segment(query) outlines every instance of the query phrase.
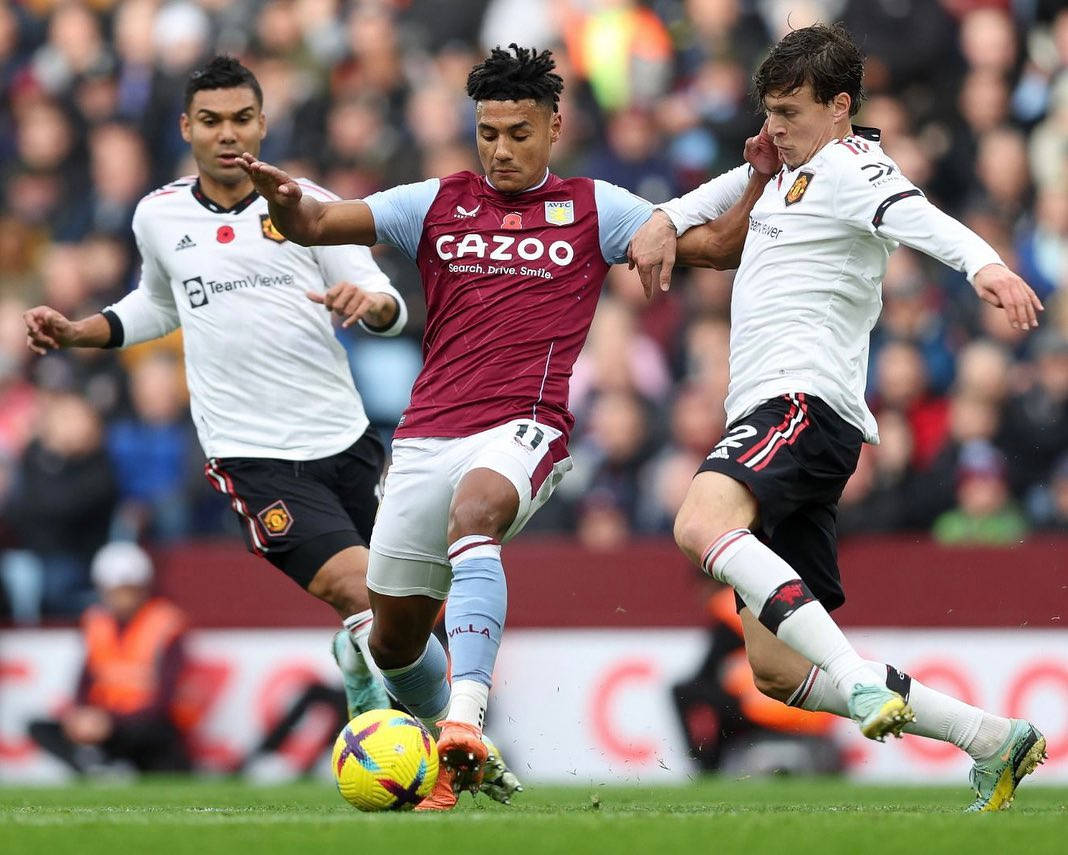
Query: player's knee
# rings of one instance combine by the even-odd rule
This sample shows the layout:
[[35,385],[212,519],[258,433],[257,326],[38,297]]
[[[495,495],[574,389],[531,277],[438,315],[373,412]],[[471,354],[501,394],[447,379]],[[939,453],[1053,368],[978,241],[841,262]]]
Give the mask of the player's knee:
[[472,535],[483,535],[499,538],[507,528],[510,520],[506,519],[506,512],[488,497],[482,496],[473,496],[454,504],[449,513],[447,533],[448,542],[451,543],[460,538]]
[[715,532],[711,531],[707,521],[702,519],[701,515],[684,505],[677,515],[674,524],[673,532],[676,543],[680,549],[695,563],[699,562],[703,551],[714,538]]
[[368,598],[365,579],[361,574],[336,572],[325,566],[312,578],[307,590],[314,596],[332,606],[339,614],[346,616],[360,612],[368,608]]
[[379,668],[388,670],[402,668],[413,663],[422,654],[426,647],[426,639],[420,640],[405,632],[392,630],[391,628],[383,626],[381,621],[375,621],[368,642],[372,657]]

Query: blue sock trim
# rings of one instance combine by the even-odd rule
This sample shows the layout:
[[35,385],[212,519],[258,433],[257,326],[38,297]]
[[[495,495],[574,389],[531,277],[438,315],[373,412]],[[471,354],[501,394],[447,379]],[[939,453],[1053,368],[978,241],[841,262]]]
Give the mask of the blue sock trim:
[[445,650],[438,638],[432,635],[429,639],[424,654],[416,663],[401,669],[382,670],[383,681],[388,693],[405,705],[414,716],[424,718],[435,716],[447,707],[450,699],[450,687],[447,679],[448,661]]

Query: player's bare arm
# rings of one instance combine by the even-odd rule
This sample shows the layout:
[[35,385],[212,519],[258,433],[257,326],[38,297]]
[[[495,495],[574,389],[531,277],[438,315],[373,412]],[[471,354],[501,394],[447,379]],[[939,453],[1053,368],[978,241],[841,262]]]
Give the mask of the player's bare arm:
[[42,355],[48,351],[68,347],[104,347],[110,339],[110,327],[104,315],[99,313],[79,321],[72,321],[56,310],[47,306],[39,306],[26,311],[23,316],[27,331],[27,346],[35,353]]
[[[770,178],[780,170],[781,160],[765,125],[759,133],[746,141],[744,152],[746,160],[754,169],[740,204],[747,201],[747,206],[730,212],[730,218],[711,235],[707,232],[693,236],[688,245],[686,263],[692,266],[711,266],[721,268],[736,266],[744,241],[748,220],[748,215]],[[670,286],[670,278],[678,253],[676,230],[669,217],[659,209],[634,235],[628,251],[631,267],[637,267],[647,297],[651,297],[655,283],[665,292]]]
[[749,224],[750,213],[762,194],[770,176],[754,170],[741,198],[719,217],[709,223],[689,229],[677,241],[676,255],[678,263],[691,267],[709,267],[721,270],[735,269],[739,264]]
[[338,283],[325,292],[307,291],[306,295],[311,301],[325,306],[325,308],[343,318],[342,327],[347,328],[361,320],[371,329],[388,329],[396,320],[400,309],[396,299],[388,293],[367,291],[352,283]]
[[1038,324],[1037,312],[1045,310],[1043,305],[1033,290],[1023,279],[1002,264],[988,264],[980,269],[974,276],[973,287],[980,298],[994,306],[1005,310],[1013,327],[1019,329],[1037,328]]
[[289,239],[304,246],[354,244],[373,246],[377,239],[374,220],[369,207],[360,200],[322,202],[304,193],[298,182],[281,169],[257,159],[246,151],[238,163],[251,178],[256,189],[268,202],[271,221],[279,231]]

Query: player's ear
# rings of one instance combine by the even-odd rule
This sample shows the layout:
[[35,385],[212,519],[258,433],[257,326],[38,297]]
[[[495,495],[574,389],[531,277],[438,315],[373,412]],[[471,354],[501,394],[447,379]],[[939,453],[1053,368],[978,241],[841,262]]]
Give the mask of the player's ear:
[[259,127],[259,139],[262,140],[265,138],[267,130],[266,119],[265,113],[261,110],[258,117]]
[[191,134],[190,121],[187,113],[183,112],[179,117],[180,130],[182,137],[187,143],[191,141]]
[[552,143],[557,143],[561,135],[562,123],[562,115],[558,112],[553,112],[550,121],[550,139]]
[[832,100],[832,105],[833,117],[836,122],[848,117],[850,114],[850,109],[852,105],[852,101],[851,97],[848,93],[842,92],[836,95]]

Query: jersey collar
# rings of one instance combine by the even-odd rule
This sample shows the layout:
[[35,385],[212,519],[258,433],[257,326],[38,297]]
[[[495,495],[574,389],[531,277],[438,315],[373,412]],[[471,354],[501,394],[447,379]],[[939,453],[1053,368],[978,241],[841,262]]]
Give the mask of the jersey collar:
[[874,142],[881,142],[881,129],[877,128],[853,124],[852,129],[853,135]]
[[202,190],[199,178],[198,177],[190,189],[196,201],[211,212],[218,214],[239,214],[248,208],[259,196],[257,191],[253,190],[245,197],[229,208],[224,208],[209,198]]
[[[549,180],[550,172],[548,168],[546,168],[545,174],[542,180],[538,184],[521,191],[517,194],[505,194],[508,195],[520,195],[534,191],[542,188],[547,182]],[[483,177],[489,187],[495,191],[501,193],[492,183],[487,175]]]

